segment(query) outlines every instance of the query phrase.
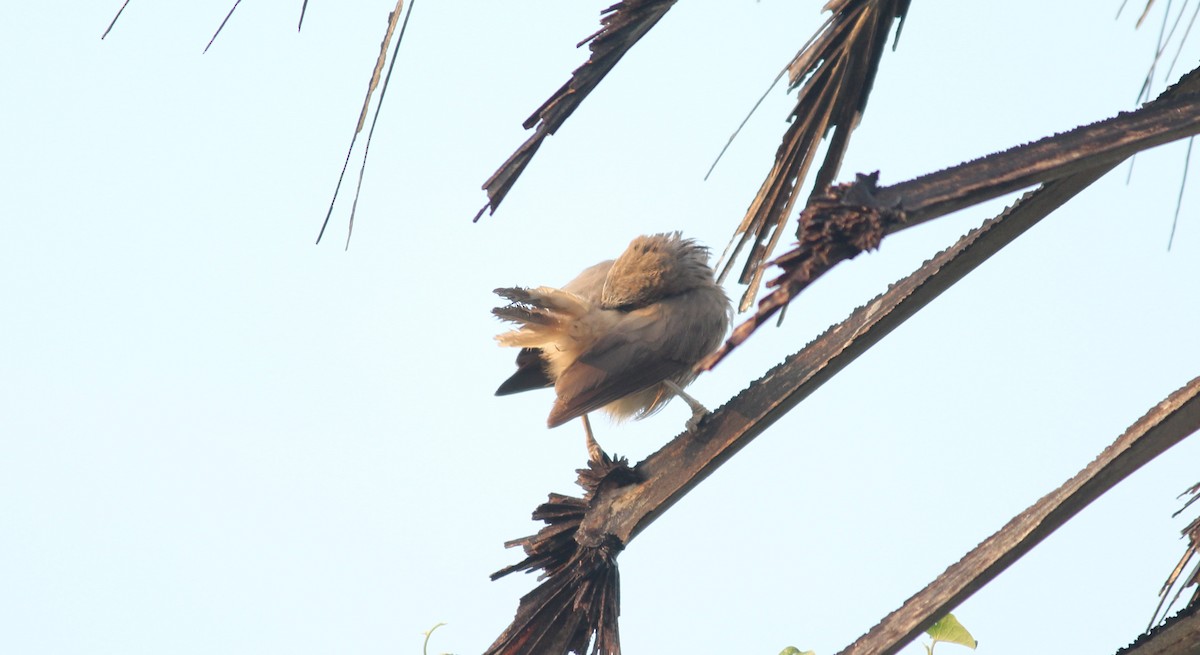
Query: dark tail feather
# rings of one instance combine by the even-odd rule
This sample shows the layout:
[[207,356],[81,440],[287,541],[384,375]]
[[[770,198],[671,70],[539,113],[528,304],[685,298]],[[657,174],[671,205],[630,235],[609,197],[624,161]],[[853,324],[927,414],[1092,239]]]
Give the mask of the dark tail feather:
[[531,348],[523,348],[519,351],[516,361],[518,370],[497,389],[495,395],[503,396],[536,389],[552,387],[553,383],[545,369],[545,363],[541,356],[541,349]]

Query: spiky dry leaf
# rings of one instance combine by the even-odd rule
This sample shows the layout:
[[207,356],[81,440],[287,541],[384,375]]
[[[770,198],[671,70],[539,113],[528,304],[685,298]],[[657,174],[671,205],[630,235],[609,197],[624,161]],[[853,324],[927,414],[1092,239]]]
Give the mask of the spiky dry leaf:
[[[1196,563],[1188,574],[1180,578],[1187,566],[1200,550],[1200,515],[1182,529],[1182,536],[1188,541],[1184,553],[1162,586],[1159,593],[1160,599],[1149,625],[1150,629],[1164,620],[1185,589],[1195,586],[1191,598],[1185,603],[1184,610],[1195,606],[1200,600],[1200,560]],[[1172,516],[1177,516],[1200,498],[1200,482],[1181,494],[1191,496],[1180,510]],[[1176,590],[1174,596],[1170,593],[1172,589]]]
[[587,44],[591,54],[586,62],[574,71],[570,79],[561,87],[523,123],[524,128],[537,130],[514,152],[484,184],[482,188],[487,192],[488,201],[475,216],[476,221],[487,211],[494,213],[519,176],[530,162],[545,138],[556,131],[622,58],[664,15],[675,4],[676,0],[623,0],[602,11],[601,29],[577,44],[577,48]]
[[521,562],[492,574],[493,580],[517,571],[543,571],[540,584],[522,598],[513,622],[486,651],[484,655],[507,655],[584,653],[590,641],[593,645],[592,655],[619,655],[619,574],[615,559],[624,546],[615,536],[590,534],[581,529],[592,499],[599,493],[633,483],[637,478],[624,459],[613,460],[604,455],[602,459],[589,461],[588,468],[579,470],[579,484],[586,490],[583,499],[552,493],[549,501],[536,509],[532,518],[548,523],[538,534],[506,543],[507,547],[522,546],[527,556]]
[[823,138],[828,138],[829,144],[824,160],[814,180],[814,192],[821,192],[833,181],[849,144],[850,135],[861,119],[893,22],[902,24],[911,0],[831,0],[824,8],[833,13],[788,66],[791,89],[800,88],[790,124],[776,153],[775,162],[734,234],[737,245],[721,272],[722,280],[727,275],[742,250],[752,244],[739,279],[747,287],[739,305],[740,312],[748,309],[756,296],[767,262],[783,234],[783,229],[798,199],[798,194]]

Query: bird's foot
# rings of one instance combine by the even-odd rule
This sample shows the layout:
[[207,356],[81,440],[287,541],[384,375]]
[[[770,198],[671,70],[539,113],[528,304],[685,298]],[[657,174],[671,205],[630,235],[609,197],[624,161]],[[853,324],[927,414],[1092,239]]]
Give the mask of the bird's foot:
[[706,416],[710,413],[708,409],[693,397],[683,391],[683,389],[674,382],[670,380],[665,380],[664,383],[675,395],[681,399],[688,405],[692,412],[692,416],[686,423],[686,429],[690,432],[695,432],[703,421]]
[[693,412],[691,417],[686,421],[685,425],[688,432],[696,432],[704,420],[710,413],[709,411],[702,406],[693,407]]
[[587,416],[586,414],[581,417],[583,421],[585,430],[586,446],[590,462],[602,463],[610,459],[595,439]]
[[609,458],[603,449],[594,440],[587,444],[587,449],[589,461],[598,463],[602,463]]

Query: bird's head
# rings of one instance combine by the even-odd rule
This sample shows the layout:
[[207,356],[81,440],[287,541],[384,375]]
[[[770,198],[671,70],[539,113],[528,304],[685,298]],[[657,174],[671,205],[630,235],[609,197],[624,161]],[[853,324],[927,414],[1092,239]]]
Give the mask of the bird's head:
[[691,240],[682,238],[679,232],[639,236],[634,239],[621,256],[616,259],[606,278],[600,300],[605,309],[633,310],[692,289],[715,285],[713,272],[708,264],[709,250]]

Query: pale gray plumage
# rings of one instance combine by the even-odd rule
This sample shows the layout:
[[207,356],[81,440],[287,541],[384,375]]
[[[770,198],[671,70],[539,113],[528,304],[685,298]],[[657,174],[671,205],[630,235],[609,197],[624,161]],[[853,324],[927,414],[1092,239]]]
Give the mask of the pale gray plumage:
[[496,392],[500,395],[553,384],[557,398],[547,422],[552,428],[602,407],[616,418],[643,417],[660,409],[674,394],[666,380],[682,388],[695,379],[694,365],[720,345],[731,322],[731,303],[715,281],[708,263],[708,250],[677,232],[636,237],[619,258],[591,266],[562,288],[499,289],[495,291],[512,303],[493,312],[520,327],[496,337],[500,345],[524,348],[518,358],[519,370]]

